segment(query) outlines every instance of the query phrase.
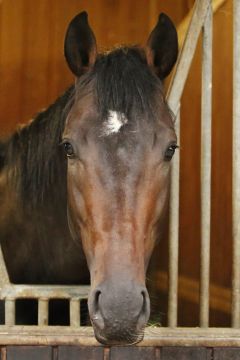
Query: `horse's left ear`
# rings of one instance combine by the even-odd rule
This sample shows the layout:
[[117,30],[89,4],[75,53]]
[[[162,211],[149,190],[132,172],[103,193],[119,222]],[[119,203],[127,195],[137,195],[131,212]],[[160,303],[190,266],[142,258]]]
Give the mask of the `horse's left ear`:
[[88,23],[88,16],[86,12],[82,12],[74,17],[70,23],[67,30],[65,38],[64,51],[66,59],[70,69],[75,76],[79,77],[91,67],[95,62],[97,54],[97,50],[96,41],[94,34]]
[[147,61],[149,66],[152,67],[159,77],[163,80],[171,71],[177,59],[178,51],[178,41],[176,28],[168,16],[162,13],[159,16],[158,22],[157,24],[151,33],[147,42],[146,51]]

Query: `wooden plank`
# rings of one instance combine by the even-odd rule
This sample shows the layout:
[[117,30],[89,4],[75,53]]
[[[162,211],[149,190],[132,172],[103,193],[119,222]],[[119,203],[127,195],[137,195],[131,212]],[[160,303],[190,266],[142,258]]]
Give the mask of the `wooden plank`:
[[213,351],[213,360],[239,360],[240,358],[240,347],[238,348],[222,348],[218,347],[220,348],[214,348]]
[[155,353],[155,349],[152,347],[140,347],[128,346],[126,347],[112,347],[110,350],[110,360],[120,360],[124,359],[139,360],[139,359],[144,360],[155,360],[156,358]]
[[52,348],[48,346],[8,346],[7,349],[7,360],[52,360]]
[[163,360],[207,360],[207,350],[206,348],[198,347],[165,347],[161,349],[161,354],[160,359]]
[[67,346],[60,346],[58,350],[58,360],[70,360],[68,359],[75,360],[102,360],[103,358],[103,347],[87,347]]

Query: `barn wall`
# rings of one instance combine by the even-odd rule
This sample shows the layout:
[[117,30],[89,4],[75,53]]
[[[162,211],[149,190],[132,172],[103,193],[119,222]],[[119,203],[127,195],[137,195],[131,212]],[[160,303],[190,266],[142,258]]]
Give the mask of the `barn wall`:
[[[68,23],[75,14],[82,10],[88,10],[90,22],[95,32],[100,49],[105,49],[117,43],[144,43],[150,31],[156,22],[159,12],[164,11],[173,19],[176,24],[180,23],[193,4],[194,0],[120,0],[1,0],[0,8],[0,134],[5,135],[10,133],[18,123],[26,122],[37,112],[51,103],[73,80],[63,58],[63,42],[65,30]],[[213,144],[212,213],[212,248],[211,279],[214,285],[220,286],[219,291],[230,288],[231,266],[231,119],[232,114],[231,105],[232,94],[231,87],[231,72],[232,68],[231,45],[232,1],[228,0],[214,17],[213,123]],[[180,275],[184,278],[196,280],[194,284],[198,287],[200,234],[200,175],[199,171],[200,157],[200,81],[201,43],[199,47],[192,66],[183,98],[181,131],[182,135],[181,152],[180,241]],[[159,275],[160,269],[163,275],[167,267],[167,242],[165,237],[158,247],[158,255],[152,263],[152,278],[159,282],[159,290],[166,293],[166,286],[162,284],[162,279]],[[192,325],[198,322],[197,302],[187,298],[180,301],[180,323]],[[227,310],[223,315],[212,311],[211,318],[213,323],[228,323],[230,318]],[[191,307],[196,315],[187,316]],[[161,305],[166,308],[166,301]]]
[[0,123],[0,134],[6,134],[13,130],[18,122],[25,122],[29,119],[38,111],[52,102],[73,80],[64,60],[63,51],[63,41],[66,28],[72,17],[82,10],[88,10],[90,22],[95,32],[100,49],[105,49],[118,43],[134,43],[145,42],[150,31],[154,25],[160,11],[164,11],[170,15],[175,22],[179,22],[189,8],[188,1],[184,0],[178,1],[176,6],[174,0],[164,1],[132,0],[134,1],[120,0],[39,0],[35,1],[27,0],[1,0],[0,5],[0,104],[1,108]]

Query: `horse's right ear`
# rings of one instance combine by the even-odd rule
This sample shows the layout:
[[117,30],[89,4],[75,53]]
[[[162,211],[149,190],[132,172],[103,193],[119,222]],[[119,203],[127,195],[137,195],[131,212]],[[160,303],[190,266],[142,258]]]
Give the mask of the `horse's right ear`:
[[73,18],[68,27],[65,38],[64,51],[67,63],[70,69],[75,76],[79,77],[91,67],[95,62],[97,54],[97,49],[95,36],[88,23],[88,16],[86,12],[82,12]]

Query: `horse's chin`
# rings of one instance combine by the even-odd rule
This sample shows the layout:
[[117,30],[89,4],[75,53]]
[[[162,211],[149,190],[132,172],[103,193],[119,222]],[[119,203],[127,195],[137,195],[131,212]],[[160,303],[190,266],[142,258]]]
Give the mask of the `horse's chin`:
[[144,335],[143,331],[139,334],[128,334],[127,337],[125,333],[125,335],[118,334],[114,335],[115,334],[107,334],[107,336],[101,333],[98,329],[94,327],[94,331],[97,341],[104,345],[111,346],[125,346],[134,345],[142,341],[144,337]]

